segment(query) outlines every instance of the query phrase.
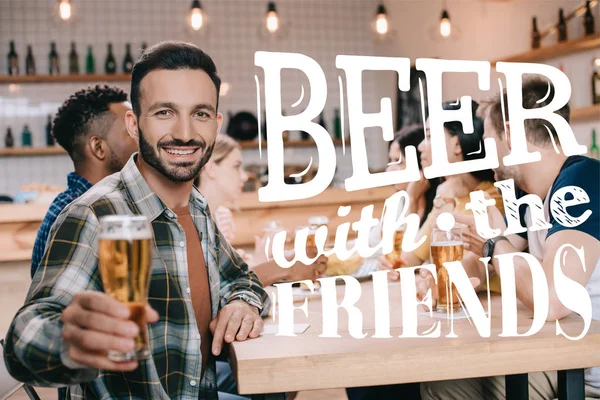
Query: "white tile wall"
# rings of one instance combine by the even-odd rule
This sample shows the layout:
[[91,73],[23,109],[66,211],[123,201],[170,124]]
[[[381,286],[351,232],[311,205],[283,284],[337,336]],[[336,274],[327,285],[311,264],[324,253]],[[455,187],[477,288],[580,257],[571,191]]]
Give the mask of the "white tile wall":
[[[38,72],[48,72],[49,41],[56,41],[62,71],[67,71],[70,42],[76,41],[80,65],[83,71],[87,45],[93,45],[97,73],[103,71],[107,43],[112,42],[119,69],[125,52],[125,43],[131,43],[135,58],[143,41],[150,45],[162,40],[175,39],[195,42],[214,58],[223,81],[230,84],[230,90],[221,100],[221,110],[224,114],[246,110],[256,113],[255,73],[263,83],[262,70],[254,66],[254,52],[259,50],[299,52],[314,58],[322,67],[327,78],[328,96],[325,114],[328,126],[332,126],[333,109],[339,106],[338,71],[335,65],[335,56],[339,54],[382,55],[390,52],[389,44],[374,41],[370,26],[377,4],[376,0],[280,0],[276,1],[287,35],[275,41],[261,38],[259,29],[266,12],[266,0],[202,0],[202,5],[208,16],[207,32],[201,35],[194,35],[186,28],[185,19],[191,0],[73,0],[74,16],[72,21],[64,23],[57,19],[56,0],[0,0],[0,73],[5,73],[9,41],[15,40],[22,71],[24,66],[27,45],[32,44]],[[8,85],[0,85],[0,147],[4,145],[3,140],[7,125],[12,127],[18,144],[23,126],[27,122],[33,134],[33,145],[43,145],[45,136],[44,129],[47,113],[54,113],[62,101],[85,84],[21,84],[16,93],[9,92]],[[45,156],[47,157],[0,158],[0,193],[13,195],[21,185],[36,182],[60,184],[65,182],[65,175],[72,169],[68,156]],[[388,86],[376,73],[365,76],[363,94],[365,112],[377,112],[379,107],[380,88]],[[291,105],[300,97],[300,85],[306,81],[299,72],[284,73],[282,88],[284,109],[292,113]],[[376,169],[386,164],[385,146],[379,133],[369,136],[370,164]],[[291,149],[286,155],[286,162],[303,163],[316,153],[309,149]],[[349,150],[343,158],[339,150],[337,180],[350,176],[351,171]],[[258,161],[258,152],[247,150],[245,156],[248,162],[266,161],[265,155]],[[118,84],[129,93],[129,84]],[[307,98],[297,109],[306,105]]]

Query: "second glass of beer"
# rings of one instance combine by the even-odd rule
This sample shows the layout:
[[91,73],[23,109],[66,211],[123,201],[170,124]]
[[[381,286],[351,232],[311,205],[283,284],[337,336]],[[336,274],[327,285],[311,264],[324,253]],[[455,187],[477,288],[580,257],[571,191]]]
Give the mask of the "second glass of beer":
[[115,215],[100,218],[100,230],[98,246],[99,262],[99,267],[105,293],[117,300],[127,305],[130,311],[130,320],[136,323],[139,328],[139,333],[135,341],[135,347],[133,351],[129,352],[109,351],[108,358],[113,361],[124,361],[144,359],[150,356],[145,309],[148,299],[151,264],[151,252],[152,230],[147,218],[143,216],[128,216]]
[[431,258],[436,267],[437,277],[438,299],[436,312],[447,313],[449,310],[456,311],[460,310],[460,298],[455,285],[450,283],[447,270],[442,263],[454,261],[462,261],[463,255],[463,242],[460,228],[454,228],[447,231],[434,228],[432,230],[430,246]]

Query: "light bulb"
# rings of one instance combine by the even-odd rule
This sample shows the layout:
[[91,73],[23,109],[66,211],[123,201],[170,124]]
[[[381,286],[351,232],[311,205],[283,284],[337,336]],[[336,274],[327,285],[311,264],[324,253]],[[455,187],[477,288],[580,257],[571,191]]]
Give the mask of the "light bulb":
[[193,10],[192,8],[190,23],[192,28],[196,31],[200,30],[203,24],[203,18],[201,10],[198,8],[194,8]]
[[69,0],[61,0],[60,3],[59,7],[59,11],[61,19],[65,21],[69,19],[71,16],[71,6]]
[[443,10],[440,23],[440,34],[445,38],[450,36],[452,31],[450,19],[448,12],[445,10]]
[[279,27],[279,19],[276,12],[274,11],[269,11],[267,15],[266,22],[266,26],[269,32],[273,33],[277,31]]
[[377,16],[376,25],[376,29],[378,34],[382,35],[386,34],[388,31],[388,22],[385,14],[381,14]]

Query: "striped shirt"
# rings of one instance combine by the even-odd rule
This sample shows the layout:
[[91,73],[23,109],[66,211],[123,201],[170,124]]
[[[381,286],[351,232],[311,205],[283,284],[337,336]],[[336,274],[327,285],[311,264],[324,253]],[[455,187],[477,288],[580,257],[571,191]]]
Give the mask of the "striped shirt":
[[[134,155],[120,172],[106,178],[68,206],[58,218],[52,229],[49,243],[30,288],[24,307],[17,313],[7,334],[4,358],[9,371],[18,380],[37,386],[56,386],[69,385],[70,398],[119,399],[217,399],[215,360],[210,354],[205,373],[201,376],[202,360],[199,334],[190,297],[185,235],[174,214],[148,186],[137,168]],[[141,361],[135,371],[122,373],[77,367],[69,357],[62,335],[61,314],[77,292],[84,290],[103,291],[98,269],[97,244],[99,216],[116,215],[146,215],[152,224],[153,235],[152,276],[149,292],[149,303],[159,314],[159,321],[149,326],[149,340],[152,357]],[[209,278],[212,319],[221,307],[233,300],[241,298],[260,309],[263,316],[269,312],[270,301],[256,276],[221,236],[212,219],[205,200],[194,187],[190,195],[190,213],[201,239]]]
[[74,172],[70,172],[67,177],[67,182],[68,186],[66,190],[58,195],[51,204],[38,231],[32,255],[31,276],[33,278],[44,253],[45,248],[50,230],[56,219],[66,206],[79,197],[93,186],[87,179],[85,179]]
[[219,230],[223,236],[227,241],[231,243],[235,237],[236,228],[233,215],[230,209],[223,206],[219,206],[215,211],[214,219],[217,226]]

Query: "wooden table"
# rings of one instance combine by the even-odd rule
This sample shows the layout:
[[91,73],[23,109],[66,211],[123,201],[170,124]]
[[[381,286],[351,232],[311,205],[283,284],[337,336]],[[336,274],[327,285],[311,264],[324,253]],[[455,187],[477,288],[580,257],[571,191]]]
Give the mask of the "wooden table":
[[[373,287],[371,281],[361,284],[362,294],[357,306],[363,312],[363,331],[369,335],[363,339],[352,338],[348,333],[346,312],[342,310],[339,315],[339,338],[319,338],[322,328],[320,299],[312,296],[308,301],[309,318],[300,311],[295,312],[295,323],[309,322],[311,326],[305,333],[292,338],[268,335],[244,342],[234,342],[230,354],[230,361],[236,377],[240,394],[255,394],[421,382],[489,376],[507,375],[507,393],[511,399],[528,399],[526,373],[540,371],[570,371],[558,375],[562,390],[571,391],[560,398],[583,399],[583,368],[600,366],[600,321],[594,321],[587,335],[577,342],[556,334],[555,322],[548,322],[539,333],[529,337],[501,338],[501,298],[493,295],[491,309],[492,321],[491,338],[482,338],[467,319],[455,320],[454,331],[459,337],[452,339],[444,337],[449,333],[449,322],[443,319],[440,338],[398,339],[402,331],[399,283],[389,283],[391,339],[374,339]],[[584,323],[578,315],[572,315],[560,321],[562,328],[569,334],[575,336],[581,332]],[[519,334],[530,329],[532,313],[520,305],[518,317]],[[424,332],[437,320],[419,313],[419,332]],[[345,286],[337,286],[340,301]],[[265,320],[266,324],[275,323],[270,316]]]

